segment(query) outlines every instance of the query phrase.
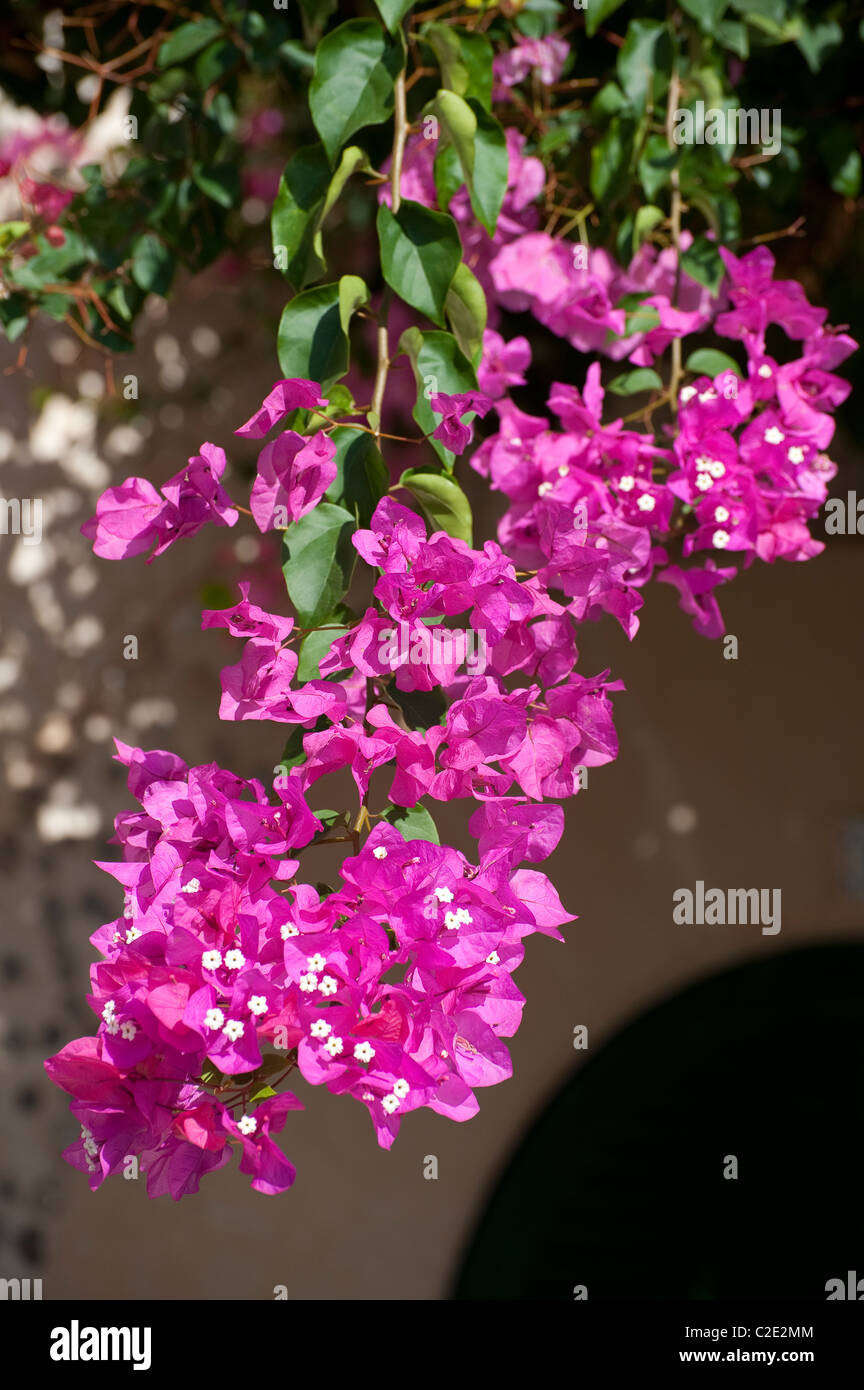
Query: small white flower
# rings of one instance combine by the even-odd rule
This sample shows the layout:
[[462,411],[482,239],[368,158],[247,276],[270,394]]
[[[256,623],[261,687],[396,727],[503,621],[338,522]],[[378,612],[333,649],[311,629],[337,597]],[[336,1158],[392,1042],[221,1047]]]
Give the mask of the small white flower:
[[257,1129],[257,1120],[251,1116],[242,1116],[238,1122],[238,1128],[243,1135],[250,1135],[255,1133]]
[[212,949],[203,953],[201,960],[202,967],[207,970],[217,970],[222,963],[222,958],[220,950]]
[[464,924],[472,924],[473,920],[469,911],[464,908],[457,908],[455,914],[458,922]]
[[707,473],[698,473],[696,480],[696,488],[703,492],[709,490],[713,485],[713,478]]
[[767,363],[763,363],[758,369],[757,375],[763,379],[770,379],[773,374],[772,368]]
[[225,1016],[222,1010],[217,1007],[211,1007],[206,1013],[204,1019],[205,1026],[210,1029],[218,1029],[222,1027],[225,1021]]
[[369,1043],[365,1041],[355,1045],[353,1053],[355,1059],[364,1063],[371,1061],[375,1054],[375,1051]]
[[564,477],[568,476],[570,471],[569,466],[565,465],[559,465],[557,471],[559,477]]
[[717,399],[717,392],[712,388],[707,389],[703,392],[698,394],[698,398],[701,403],[712,401]]
[[639,498],[637,504],[638,508],[644,512],[649,512],[654,510],[656,504],[653,496],[647,493],[643,493]]
[[335,1058],[343,1052],[344,1048],[343,1040],[335,1035],[328,1038],[325,1047],[331,1056]]
[[322,977],[319,986],[319,991],[327,997],[336,993],[338,989],[338,983],[332,976],[326,975]]
[[372,1103],[375,1098],[374,1094],[368,1089],[362,1093],[361,1098],[364,1102],[368,1103]]
[[106,1023],[110,1021],[113,1017],[116,1011],[116,1006],[114,1000],[107,1000],[102,1011],[102,1016]]
[[126,933],[125,939],[127,944],[130,944],[142,936],[142,932],[138,929],[132,926]]
[[322,1019],[316,1019],[311,1027],[310,1032],[313,1037],[321,1039],[326,1038],[332,1031],[331,1025]]
[[454,896],[451,890],[445,886],[439,886],[434,889],[434,893],[440,903],[447,903],[452,902]]
[[240,970],[245,964],[245,958],[239,949],[234,949],[227,952],[225,956],[225,964],[228,969],[233,970]]
[[458,930],[460,924],[460,920],[456,912],[450,911],[445,913],[444,923],[447,929],[452,930]]
[[685,404],[689,402],[693,397],[697,395],[697,392],[695,387],[688,385],[683,388],[680,393],[679,396],[680,401]]
[[280,928],[280,933],[283,940],[299,935],[299,928],[291,924],[285,924]]
[[393,1086],[393,1094],[401,1100],[408,1096],[410,1089],[409,1084],[403,1079],[398,1079]]
[[553,483],[549,481],[543,481],[538,487],[538,496],[541,497],[548,495],[553,489]]
[[299,986],[302,992],[311,993],[317,989],[318,985],[318,978],[315,974],[310,972],[301,976],[299,982]]
[[512,447],[522,447],[522,441],[521,437],[513,436],[509,442]]
[[317,974],[324,970],[326,966],[326,960],[320,953],[316,953],[312,956],[307,958],[307,966],[309,971]]
[[493,965],[496,965],[500,963],[500,958],[497,952],[493,950],[486,958],[486,963]]
[[715,508],[714,517],[715,521],[719,523],[726,522],[729,518],[730,514],[728,510],[725,506],[718,506]]
[[134,1040],[138,1030],[136,1023],[132,1020],[128,1020],[123,1022],[120,1028],[121,1035],[125,1040],[130,1041]]
[[618,486],[621,491],[628,492],[632,491],[635,486],[635,478],[631,475],[625,475],[619,479]]
[[726,467],[720,460],[710,460],[707,465],[708,471],[714,479],[721,479],[726,473]]
[[248,1006],[253,1015],[260,1016],[266,1013],[268,1009],[268,1003],[266,997],[259,995],[253,995],[248,1001]]
[[787,453],[788,460],[794,464],[800,464],[804,462],[805,456],[805,449],[800,446],[791,446]]
[[718,529],[714,534],[712,538],[712,544],[714,548],[723,549],[728,545],[730,538],[729,533],[722,529]]
[[239,1020],[229,1019],[221,1031],[233,1042],[238,1041],[244,1034],[245,1030],[245,1026],[243,1022]]
[[764,432],[764,441],[770,444],[775,445],[782,443],[785,438],[785,434],[776,426],[771,426]]
[[373,849],[373,856],[378,860],[382,860],[387,858],[388,854],[386,847],[379,845]]
[[116,1036],[120,1029],[119,1020],[112,1016],[106,1023],[106,1030],[110,1036]]
[[200,892],[200,882],[197,877],[193,877],[179,890],[183,893],[187,894]]
[[392,1094],[384,1096],[382,1100],[383,1107],[388,1114],[394,1113],[399,1107],[400,1102],[398,1097]]

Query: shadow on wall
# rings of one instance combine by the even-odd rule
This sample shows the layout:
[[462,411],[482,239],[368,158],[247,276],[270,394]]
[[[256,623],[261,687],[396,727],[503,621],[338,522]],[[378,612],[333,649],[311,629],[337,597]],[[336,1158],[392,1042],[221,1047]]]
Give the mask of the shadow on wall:
[[471,1242],[452,1296],[456,1299],[816,1299],[854,1296],[859,1267],[864,1298],[864,1215],[859,1197],[864,1151],[864,1032],[861,1027],[861,1000],[864,993],[864,944],[845,943],[798,950],[721,973],[677,995],[629,1025],[573,1076],[534,1124],[501,1177]]

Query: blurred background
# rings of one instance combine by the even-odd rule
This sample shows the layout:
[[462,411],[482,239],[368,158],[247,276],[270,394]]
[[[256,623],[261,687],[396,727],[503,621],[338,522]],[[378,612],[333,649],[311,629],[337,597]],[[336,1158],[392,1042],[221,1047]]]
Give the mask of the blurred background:
[[[95,1195],[59,1155],[76,1134],[64,1096],[46,1081],[42,1060],[94,1024],[85,1003],[93,930],[117,913],[116,888],[90,861],[104,857],[114,815],[131,804],[111,737],[266,778],[282,751],[282,730],[218,721],[218,669],[237,658],[230,638],[200,631],[200,608],[229,601],[238,578],[254,575],[259,599],[281,605],[277,554],[245,517],[231,533],[209,529],[150,565],[96,561],[79,530],[103,488],[133,472],[161,482],[207,439],[228,448],[233,483],[248,478],[256,450],[231,438],[277,377],[273,330],[287,290],[270,264],[266,209],[292,136],[275,125],[272,149],[245,193],[243,246],[177,286],[170,301],[150,296],[118,373],[137,377],[137,400],[108,394],[101,358],[62,327],[40,320],[23,367],[14,346],[0,342],[0,462],[4,495],[44,498],[44,541],[0,536],[0,860],[4,905],[0,930],[0,1276],[42,1277],[45,1299],[270,1299],[281,1285],[291,1299],[571,1298],[582,1285],[599,1297],[823,1296],[825,1280],[864,1265],[856,1176],[860,1172],[863,1063],[858,1006],[864,981],[864,802],[861,535],[825,536],[826,552],[808,564],[755,565],[720,593],[727,631],[738,636],[738,660],[693,633],[669,586],[652,585],[633,644],[611,622],[583,628],[581,672],[610,668],[628,688],[614,699],[621,752],[567,808],[567,833],[547,868],[575,920],[562,943],[534,937],[516,981],[529,1002],[512,1048],[514,1079],[482,1094],[480,1115],[460,1126],[423,1111],[410,1116],[390,1154],[379,1149],[364,1111],[297,1080],[305,1108],[282,1136],[299,1178],[282,1198],[259,1197],[233,1168],[209,1178],[193,1199],[148,1201],[142,1182],[112,1179]],[[862,336],[860,202],[805,180],[793,194],[808,237],[774,244],[781,269]],[[781,889],[782,931],[769,937],[756,926],[675,926],[671,894],[700,880],[709,886]],[[864,495],[860,389],[839,412],[832,496]],[[536,386],[516,395],[524,409],[542,410],[544,381],[583,382],[586,360],[534,325]],[[341,265],[364,274],[371,202],[362,192],[335,219]],[[480,535],[493,533],[496,515],[482,484],[467,477]],[[805,82],[778,62],[776,106]],[[457,844],[465,822],[458,808],[439,817],[442,836]],[[777,207],[753,214],[752,231],[789,224]],[[526,328],[515,316],[500,329],[506,339]],[[127,636],[138,638],[138,659],[123,659]],[[728,1155],[741,1165],[737,1180],[722,1176]],[[860,352],[841,372],[860,378]]]

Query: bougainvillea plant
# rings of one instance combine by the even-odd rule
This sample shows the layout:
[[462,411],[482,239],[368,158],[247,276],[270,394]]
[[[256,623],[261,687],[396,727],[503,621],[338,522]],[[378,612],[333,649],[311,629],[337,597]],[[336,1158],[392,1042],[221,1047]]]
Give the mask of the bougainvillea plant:
[[[242,582],[234,606],[204,611],[201,623],[235,639],[237,660],[221,670],[220,718],[284,725],[273,786],[212,764],[190,767],[173,752],[116,745],[139,809],[116,817],[121,859],[102,864],[124,895],[118,916],[95,932],[90,1002],[99,1026],[46,1063],[51,1078],[70,1093],[81,1136],[65,1154],[95,1188],[137,1155],[151,1195],[184,1196],[234,1155],[258,1192],[277,1193],[292,1185],[295,1170],[275,1138],[301,1103],[283,1084],[294,1074],[364,1106],[385,1149],[420,1106],[461,1122],[478,1112],[477,1089],[507,1079],[524,1000],[513,978],[530,934],[555,936],[573,917],[540,867],[564,834],[564,803],[618,753],[611,698],[621,682],[579,668],[579,626],[610,614],[633,639],[650,582],[671,583],[700,635],[724,635],[717,592],[752,561],[808,560],[823,548],[809,528],[828,494],[833,413],[850,389],[834,370],[856,346],[793,281],[777,278],[768,236],[743,241],[733,187],[745,166],[715,142],[677,140],[714,79],[718,110],[728,111],[751,48],[794,43],[812,67],[831,40],[796,6],[691,1],[605,29],[619,4],[446,4],[420,14],[402,0],[378,0],[377,11],[348,19],[304,5],[302,39],[284,41],[309,57],[308,106],[317,139],[292,152],[272,208],[274,262],[293,289],[278,327],[279,381],[262,383],[262,405],[234,434],[262,442],[253,483],[243,494],[227,475],[229,440],[208,441],[161,487],[136,476],[106,490],[85,530],[98,557],[152,562],[208,524],[282,533],[286,599],[281,612],[265,611]],[[328,271],[323,224],[356,175],[374,201],[379,270],[375,278]],[[529,378],[536,325],[585,357],[581,379],[548,381],[546,414],[529,413],[513,399]],[[213,31],[195,19],[158,38],[157,68],[236,39],[224,17]],[[474,537],[466,468],[508,499],[495,539]],[[434,808],[460,798],[470,801],[470,846],[440,844]],[[304,851],[325,843],[347,848],[335,886],[311,882]],[[315,784],[330,773],[348,773],[356,790],[348,805],[313,810]],[[350,375],[352,342],[371,333],[375,376]],[[604,45],[605,80],[579,71],[584,36]],[[88,195],[44,212],[60,229]]]

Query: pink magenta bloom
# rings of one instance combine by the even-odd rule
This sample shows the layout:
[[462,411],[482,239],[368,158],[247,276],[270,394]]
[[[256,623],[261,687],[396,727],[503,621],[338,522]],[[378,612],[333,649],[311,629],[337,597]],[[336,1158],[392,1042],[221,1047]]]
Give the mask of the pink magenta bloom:
[[457,454],[462,453],[471,440],[472,432],[470,425],[462,422],[462,417],[470,412],[483,417],[487,414],[493,403],[491,399],[479,392],[471,391],[452,395],[441,393],[430,396],[430,405],[434,413],[441,414],[443,418],[433,433],[433,437],[440,440],[453,452]]
[[320,384],[304,379],[284,379],[275,384],[258,409],[244,424],[233,432],[240,437],[256,439],[262,438],[289,414],[298,409],[321,409],[328,403],[322,396]]

